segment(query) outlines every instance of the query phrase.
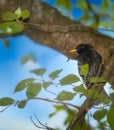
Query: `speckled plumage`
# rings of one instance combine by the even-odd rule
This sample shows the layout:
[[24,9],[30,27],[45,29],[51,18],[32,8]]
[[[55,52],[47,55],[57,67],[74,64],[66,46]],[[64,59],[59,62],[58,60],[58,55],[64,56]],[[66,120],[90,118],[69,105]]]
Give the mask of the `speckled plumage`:
[[[90,65],[89,66],[89,71],[85,81],[84,81],[85,83],[87,88],[91,88],[90,82],[89,81],[90,77],[93,77],[100,76],[102,69],[102,58],[94,48],[89,44],[81,44],[77,46],[76,49],[76,50],[78,54],[77,58],[78,62],[79,74],[80,72],[80,66],[86,64]],[[83,81],[84,79],[84,78],[82,75]]]

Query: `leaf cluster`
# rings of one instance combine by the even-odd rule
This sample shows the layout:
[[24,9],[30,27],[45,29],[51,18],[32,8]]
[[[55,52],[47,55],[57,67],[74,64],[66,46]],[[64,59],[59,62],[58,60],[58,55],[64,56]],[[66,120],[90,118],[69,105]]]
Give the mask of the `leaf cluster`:
[[[80,15],[76,17],[76,19],[77,19],[84,23],[91,25],[91,26],[96,28],[100,27],[107,28],[114,28],[114,24],[113,26],[114,20],[114,14],[109,12],[113,12],[114,6],[113,1],[107,0],[92,1],[86,0],[85,1],[81,0],[74,1],[64,0],[60,1],[62,0],[56,0],[56,5],[62,7],[68,11],[72,13],[74,10],[75,12],[76,13]],[[108,21],[111,24],[107,24]],[[75,19],[75,15],[72,16],[74,16],[74,20]],[[80,14],[79,13],[80,11]]]
[[27,9],[23,10],[22,11],[20,7],[18,7],[18,9],[14,12],[6,11],[8,12],[2,13],[1,18],[2,16],[2,23],[0,23],[0,32],[4,34],[12,34],[19,33],[23,31],[24,27],[23,21],[29,18],[30,14],[30,13]]
[[[31,69],[30,73],[35,74],[38,79],[34,78],[28,78],[21,81],[17,84],[15,88],[14,93],[18,93],[23,91],[24,89],[25,91],[26,99],[20,101],[16,101],[16,100],[10,97],[8,97],[0,98],[0,106],[8,106],[13,105],[18,107],[19,108],[24,108],[27,104],[28,101],[32,99],[40,99],[36,97],[38,97],[42,90],[46,90],[51,86],[61,87],[65,90],[60,91],[55,97],[53,100],[54,101],[64,102],[64,105],[62,106],[55,105],[55,112],[51,113],[49,116],[51,117],[58,113],[58,112],[62,110],[66,110],[67,114],[67,119],[66,117],[65,124],[66,124],[69,122],[73,115],[68,113],[73,113],[74,113],[74,110],[73,110],[66,105],[64,101],[68,101],[66,102],[73,100],[76,96],[78,93],[80,96],[80,97],[84,96],[87,98],[89,98],[94,101],[97,100],[98,100],[104,104],[106,105],[109,104],[110,100],[111,99],[107,99],[107,96],[99,94],[94,88],[90,89],[87,89],[85,88],[83,83],[81,82],[79,77],[73,74],[69,74],[61,78],[59,76],[62,71],[62,69],[56,70],[48,74],[48,79],[47,77],[45,81],[46,68],[40,68],[32,70]],[[108,119],[110,124],[112,124],[111,120],[112,116],[110,113],[112,113],[112,112],[113,106],[108,112],[107,109],[102,109],[98,110],[93,114],[93,118],[99,122],[102,123],[101,121],[108,113]],[[95,84],[98,83],[106,82],[107,81],[103,78],[97,77],[92,77],[90,80],[90,82]],[[89,66],[85,64],[86,65],[81,66],[81,76],[82,74],[85,78],[87,76],[89,68],[88,70],[88,68]],[[72,88],[72,92],[70,91],[66,91],[66,86],[68,86]],[[75,85],[78,83],[80,83],[79,85]],[[48,98],[45,100],[48,101]],[[76,110],[75,111],[76,113]]]
[[[68,85],[72,87],[73,92],[68,91],[64,90],[58,93],[54,100],[63,101],[69,101],[73,99],[78,94],[80,94],[80,97],[83,96],[90,98],[94,100],[97,99],[104,103],[109,103],[109,100],[106,99],[108,98],[104,95],[99,94],[95,89],[86,89],[82,83],[81,82],[79,77],[73,74],[69,74],[63,77],[58,80],[59,75],[62,71],[62,69],[56,70],[52,72],[48,75],[49,80],[45,80],[44,76],[46,72],[46,68],[40,68],[32,70],[29,72],[32,73],[39,77],[41,79],[29,78],[25,79],[21,81],[17,84],[15,88],[14,93],[24,91],[22,90],[26,90],[26,96],[28,100],[34,98],[39,95],[42,89],[47,90],[48,87],[52,85],[56,85],[56,87],[60,86],[64,88],[64,87]],[[0,105],[3,106],[11,104],[13,104],[14,99],[12,99],[12,102],[9,100],[3,98],[1,99],[0,100]],[[81,76],[82,74],[85,78],[87,76],[88,70],[88,65],[84,64],[86,65],[81,66]],[[98,77],[93,77],[90,79],[91,83],[94,83],[105,82],[107,81],[103,79]],[[21,106],[25,106],[25,103],[25,102],[20,103],[24,105]],[[77,83],[81,83],[80,85],[74,85]],[[57,80],[57,83],[53,82],[56,80]],[[20,108],[20,105],[19,106]]]

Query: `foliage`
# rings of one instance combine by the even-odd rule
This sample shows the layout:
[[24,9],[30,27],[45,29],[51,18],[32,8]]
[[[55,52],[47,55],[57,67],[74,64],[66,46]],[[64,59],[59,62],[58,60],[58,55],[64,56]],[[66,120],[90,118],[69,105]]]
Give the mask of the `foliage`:
[[[50,113],[49,117],[51,117],[55,115],[60,111],[66,110],[67,116],[64,122],[65,125],[67,125],[70,121],[72,117],[74,112],[76,113],[76,111],[81,107],[74,104],[71,104],[70,101],[72,101],[79,93],[80,97],[84,97],[89,98],[94,101],[97,99],[98,100],[105,105],[107,105],[110,103],[110,99],[107,100],[107,97],[108,96],[99,94],[94,88],[92,89],[86,89],[83,84],[81,82],[79,77],[73,74],[69,74],[61,78],[59,76],[61,72],[62,74],[62,69],[56,70],[48,74],[48,79],[47,77],[45,81],[45,75],[47,70],[44,68],[40,68],[32,70],[29,72],[35,74],[38,78],[39,79],[33,78],[28,78],[21,81],[17,84],[15,88],[14,93],[18,93],[23,91],[24,89],[25,91],[26,99],[18,101],[17,100],[10,97],[5,97],[0,99],[0,106],[9,106],[13,105],[19,107],[17,108],[22,109],[28,104],[26,103],[30,100],[38,99],[36,100],[43,100],[49,102],[57,103],[58,105],[55,105],[54,104],[55,112]],[[99,123],[103,123],[102,120],[103,119],[107,116],[108,116],[108,121],[110,125],[111,128],[113,128],[112,118],[113,112],[113,107],[110,108],[108,112],[107,109],[103,107],[96,110],[93,115],[93,118],[99,122]],[[52,85],[56,85],[56,87],[63,87],[63,90],[58,93],[56,93],[56,95],[54,99],[50,99],[42,98],[38,97],[42,89],[48,92],[50,92],[46,90]],[[86,76],[88,72],[87,65],[83,65],[80,69],[84,70],[82,74],[85,76]],[[93,77],[92,82],[93,83],[99,82],[105,81],[107,80],[101,80],[101,78],[99,78]],[[66,91],[65,89],[66,87],[64,86],[68,86],[72,88],[72,91]],[[80,85],[75,85],[78,83],[80,83]],[[62,104],[64,105],[60,105],[58,104]],[[67,102],[67,103],[65,102],[66,100]],[[86,68],[85,70],[83,69]],[[52,91],[51,94],[53,93]]]
[[[77,19],[85,24],[88,24],[94,27],[98,27],[109,28],[113,29],[114,27],[114,14],[109,12],[113,12],[114,7],[114,3],[112,1],[108,0],[91,1],[89,0],[72,0],[74,1],[66,0],[55,0],[57,5],[57,6],[61,6],[62,7],[68,11],[72,13],[75,9],[75,15],[79,17],[77,18],[76,19]],[[80,16],[78,16],[79,11],[79,9],[81,13],[82,12]],[[111,24],[107,24],[108,21]],[[71,16],[74,17],[75,20],[75,17],[76,16]]]
[[13,11],[13,13],[8,11],[4,13],[2,13],[2,23],[0,23],[0,32],[4,34],[12,34],[19,33],[23,31],[24,27],[23,21],[27,19],[28,18],[30,14],[28,10],[24,9],[26,10],[21,10],[20,6],[14,13]]
[[[25,91],[26,99],[18,101],[17,100],[10,97],[6,97],[0,98],[0,106],[6,107],[12,105],[16,106],[20,109],[21,109],[25,108],[29,100],[35,99],[47,101],[59,104],[64,104],[62,105],[54,105],[55,111],[50,114],[49,117],[51,117],[55,115],[60,111],[66,111],[67,115],[67,116],[64,123],[66,125],[71,121],[73,114],[77,112],[80,107],[80,106],[75,105],[70,103],[72,100],[76,98],[77,94],[79,94],[80,98],[85,97],[90,99],[94,101],[99,100],[102,104],[103,102],[104,106],[99,108],[93,113],[92,117],[96,120],[97,120],[100,125],[103,124],[104,129],[108,122],[112,130],[114,129],[113,119],[114,115],[114,96],[113,92],[111,95],[111,99],[107,99],[107,97],[108,96],[99,94],[94,88],[90,89],[89,90],[85,88],[83,83],[81,82],[79,77],[77,75],[71,74],[65,76],[61,78],[60,79],[59,75],[62,71],[62,69],[56,70],[47,75],[49,80],[45,79],[45,74],[47,70],[44,68],[40,68],[32,70],[31,69],[30,73],[35,74],[38,78],[39,79],[32,78],[28,78],[21,81],[17,84],[15,88],[14,93],[21,93],[24,89]],[[114,19],[113,16],[113,12],[111,15],[110,11],[105,11],[108,10],[113,10],[114,6],[110,1],[103,1],[100,5],[99,3],[99,8],[94,4],[88,2],[79,0],[72,6],[71,2],[68,0],[56,0],[56,4],[60,6],[62,6],[68,10],[71,11],[75,8],[79,8],[84,12],[82,16],[78,19],[81,21],[91,24],[91,26],[96,27],[109,27],[113,28],[114,27],[113,23]],[[9,12],[9,11],[2,14],[2,21],[0,24],[0,32],[4,34],[14,34],[22,32],[24,29],[24,21],[25,21],[29,18],[30,14],[28,10],[23,10],[19,7],[15,12]],[[53,100],[38,97],[42,90],[44,90],[48,92],[50,92],[46,90],[51,86],[61,87],[64,89],[55,95],[57,96],[55,96]],[[92,83],[96,84],[104,82],[104,83],[108,82],[102,77],[94,77],[90,78],[90,83]],[[81,75],[82,75],[86,78],[88,71],[89,67],[88,64],[84,64],[86,65],[81,66]],[[28,55],[22,58],[22,64],[24,64],[30,59],[34,61],[35,60],[33,56],[32,55]],[[65,90],[67,85],[72,88],[72,91],[67,91]],[[5,46],[8,47],[9,43],[5,40],[4,39]],[[104,107],[108,105],[110,105],[109,111]],[[110,24],[106,24],[108,20],[110,20]],[[105,123],[103,119],[107,119]],[[112,102],[111,106],[109,103],[112,101]],[[77,83],[81,83],[78,86]],[[75,109],[71,109],[72,106]],[[64,102],[67,101],[68,103]],[[52,91],[51,94],[53,93]]]
[[30,53],[26,55],[24,55],[21,59],[21,64],[23,65],[27,63],[29,61],[35,62],[36,60],[35,56],[31,53]]

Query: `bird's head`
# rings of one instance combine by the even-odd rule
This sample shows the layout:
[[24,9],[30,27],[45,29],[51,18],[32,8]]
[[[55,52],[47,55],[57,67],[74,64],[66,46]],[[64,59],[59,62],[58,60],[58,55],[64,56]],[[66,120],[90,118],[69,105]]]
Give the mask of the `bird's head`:
[[85,44],[81,43],[83,44],[78,45],[75,49],[68,51],[72,53],[75,52],[79,53],[77,54],[81,54],[84,53],[82,54],[89,52],[93,50],[93,47],[89,44]]

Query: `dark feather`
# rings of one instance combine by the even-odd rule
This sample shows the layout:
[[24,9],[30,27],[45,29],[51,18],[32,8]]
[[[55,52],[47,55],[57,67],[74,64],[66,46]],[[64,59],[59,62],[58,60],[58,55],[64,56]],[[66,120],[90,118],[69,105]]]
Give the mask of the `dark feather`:
[[[77,58],[78,62],[79,74],[80,72],[80,66],[86,64],[90,65],[89,66],[89,69],[88,74],[84,82],[85,82],[87,88],[91,88],[90,81],[89,82],[90,77],[93,77],[100,76],[100,75],[102,71],[102,58],[94,48],[89,44],[80,44],[80,45],[76,47],[77,53],[79,54]],[[84,81],[84,77],[82,75],[82,77]]]

